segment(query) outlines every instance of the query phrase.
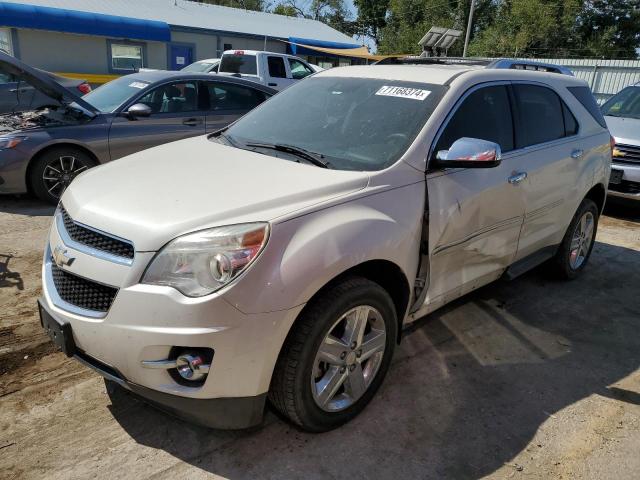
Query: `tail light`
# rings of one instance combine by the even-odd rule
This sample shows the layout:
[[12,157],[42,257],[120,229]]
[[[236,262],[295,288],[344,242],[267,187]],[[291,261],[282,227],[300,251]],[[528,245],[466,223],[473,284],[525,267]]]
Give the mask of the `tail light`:
[[92,89],[89,83],[85,82],[83,82],[77,86],[77,88],[83,95],[88,93],[91,92]]

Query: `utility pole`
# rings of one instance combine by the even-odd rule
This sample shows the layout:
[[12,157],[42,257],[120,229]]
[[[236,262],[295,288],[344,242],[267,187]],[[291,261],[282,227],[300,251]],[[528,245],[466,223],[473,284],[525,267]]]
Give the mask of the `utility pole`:
[[475,5],[475,0],[471,0],[469,16],[463,50],[463,57],[467,56],[468,45],[470,37],[471,27],[472,29],[473,16]]

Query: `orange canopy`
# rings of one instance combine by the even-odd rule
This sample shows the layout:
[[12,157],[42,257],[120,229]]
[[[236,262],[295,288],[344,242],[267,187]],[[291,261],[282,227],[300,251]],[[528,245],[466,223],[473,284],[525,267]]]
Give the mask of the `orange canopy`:
[[366,46],[362,46],[357,48],[352,48],[342,49],[318,47],[301,43],[290,42],[282,40],[282,41],[312,50],[333,55],[356,58],[360,58],[377,61],[386,58],[398,55],[376,55],[370,54]]

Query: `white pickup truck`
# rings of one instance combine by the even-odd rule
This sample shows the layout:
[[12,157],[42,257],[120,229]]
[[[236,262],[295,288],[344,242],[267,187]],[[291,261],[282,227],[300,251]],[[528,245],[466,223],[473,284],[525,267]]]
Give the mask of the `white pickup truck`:
[[297,57],[289,55],[271,52],[248,50],[228,50],[222,54],[218,74],[239,76],[245,79],[261,83],[277,90],[282,90],[321,69],[312,65]]

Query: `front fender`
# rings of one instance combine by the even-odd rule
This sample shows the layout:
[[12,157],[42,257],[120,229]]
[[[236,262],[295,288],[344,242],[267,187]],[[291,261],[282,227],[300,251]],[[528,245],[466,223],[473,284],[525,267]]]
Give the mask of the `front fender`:
[[397,265],[412,283],[417,269],[421,228],[424,206],[424,182],[409,185],[373,194],[365,192],[356,199],[279,223],[274,224],[268,244],[261,256],[239,281],[224,294],[224,298],[244,313],[261,313],[288,309],[306,303],[326,284],[349,269],[370,260],[387,260]]

